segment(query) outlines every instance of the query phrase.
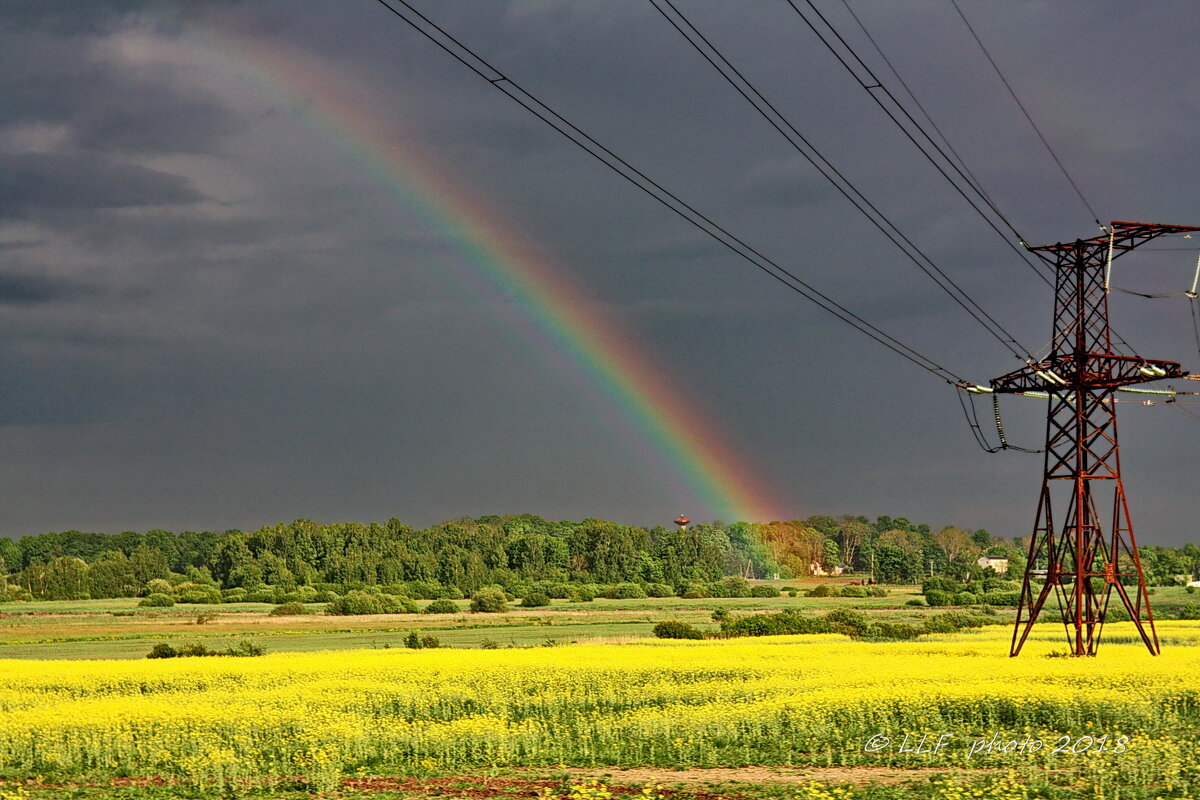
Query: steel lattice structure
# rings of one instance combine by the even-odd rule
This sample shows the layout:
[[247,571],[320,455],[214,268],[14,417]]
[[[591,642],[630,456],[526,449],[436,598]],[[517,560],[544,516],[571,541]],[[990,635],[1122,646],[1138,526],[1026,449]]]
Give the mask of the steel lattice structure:
[[[1029,248],[1055,270],[1054,324],[1051,351],[1046,359],[990,381],[995,393],[1049,391],[1044,476],[1009,656],[1018,655],[1051,592],[1056,594],[1073,656],[1095,655],[1112,594],[1116,592],[1152,655],[1160,650],[1120,471],[1114,392],[1118,387],[1185,375],[1178,363],[1113,354],[1109,318],[1107,280],[1112,260],[1157,237],[1200,228],[1114,221],[1108,234],[1090,239]],[[1065,509],[1060,528],[1055,526],[1055,508]]]

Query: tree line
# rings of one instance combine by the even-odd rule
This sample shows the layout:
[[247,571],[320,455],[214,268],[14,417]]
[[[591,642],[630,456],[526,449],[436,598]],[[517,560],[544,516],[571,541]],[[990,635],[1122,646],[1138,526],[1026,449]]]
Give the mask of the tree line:
[[[0,540],[0,582],[5,598],[76,599],[143,595],[151,580],[183,580],[220,589],[270,587],[347,587],[419,585],[426,594],[438,588],[469,595],[488,585],[511,589],[536,583],[659,584],[685,591],[689,585],[715,582],[725,577],[788,578],[845,571],[883,583],[916,583],[932,575],[966,582],[984,573],[977,561],[982,554],[1008,558],[1010,575],[1024,571],[1027,541],[999,539],[986,531],[946,527],[937,530],[900,518],[815,516],[791,522],[694,524],[685,530],[629,526],[605,520],[550,521],[531,515],[456,519],[418,530],[401,522],[320,524],[305,519],[244,531],[170,533],[162,530],[108,534],[68,531]],[[1144,547],[1141,552],[1149,581],[1168,585],[1200,569],[1200,548],[1190,544],[1182,548]]]

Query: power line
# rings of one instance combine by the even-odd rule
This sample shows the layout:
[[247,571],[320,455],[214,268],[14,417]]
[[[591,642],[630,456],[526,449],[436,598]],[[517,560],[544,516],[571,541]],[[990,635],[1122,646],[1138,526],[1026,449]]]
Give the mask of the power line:
[[1103,227],[1098,214],[1085,196],[1024,105],[973,27],[968,20],[956,0],[949,0],[952,4],[973,38],[1003,84],[1074,191],[1092,216],[1097,225]]
[[[786,0],[793,10],[905,136],[957,192],[1043,282],[1052,285],[1037,263],[1031,259],[1025,250],[1015,245],[996,220],[1010,231],[1023,246],[1025,240],[1008,218],[988,197],[977,190],[967,175],[963,172],[863,60],[853,48],[810,0],[804,0],[812,11],[867,76],[865,79],[799,6],[795,0]],[[993,214],[994,220],[947,170],[947,165]],[[894,105],[896,112],[874,92],[878,88]],[[929,145],[923,145],[909,127],[915,129]],[[908,126],[897,116],[897,112],[908,120]],[[934,153],[941,157],[940,162]]]
[[[766,121],[861,213],[912,262],[1017,358],[1027,361],[1033,360],[1032,354],[1024,347],[951,278],[877,207],[795,127],[713,43],[669,0],[650,0],[651,4],[672,26]],[[664,5],[678,17],[678,22],[665,10]]]
[[[1024,247],[1028,248],[1027,242],[981,187],[954,162],[887,87],[811,0],[805,0],[806,4],[867,76],[866,81],[854,67],[801,9],[795,0],[787,0],[788,4],[905,136],[981,217],[1046,285],[1055,288],[1053,284],[1040,269],[1038,263],[1030,259],[1028,252],[1015,246],[996,224],[965,191],[928,149],[921,144],[909,129],[873,90],[879,89],[929,144],[942,159],[1018,239]],[[1123,348],[1136,357],[1137,351],[1113,329],[1112,335],[1117,341],[1118,349]]]
[[853,9],[848,0],[842,0],[844,6],[872,46],[925,119],[936,133],[956,160],[977,192],[990,201],[991,199],[976,176],[967,165],[965,161],[955,148],[890,60],[859,16]]
[[512,80],[404,0],[393,0],[421,22],[414,19],[387,0],[376,0],[379,4],[455,59],[626,180],[726,248],[781,283],[899,355],[948,383],[959,385],[967,383],[960,376],[883,331],[813,287],[721,226],[587,134]]

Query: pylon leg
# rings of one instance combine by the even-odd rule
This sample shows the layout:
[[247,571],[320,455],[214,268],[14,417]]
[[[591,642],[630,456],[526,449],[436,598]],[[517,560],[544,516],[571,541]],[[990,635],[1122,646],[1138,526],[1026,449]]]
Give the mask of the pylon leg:
[[1010,650],[1010,658],[1019,654],[1054,584],[1047,572],[1046,579],[1035,598],[1031,578],[1044,556],[1048,563],[1054,560],[1048,555],[1055,550],[1055,541],[1049,486],[1044,483],[1028,554]]

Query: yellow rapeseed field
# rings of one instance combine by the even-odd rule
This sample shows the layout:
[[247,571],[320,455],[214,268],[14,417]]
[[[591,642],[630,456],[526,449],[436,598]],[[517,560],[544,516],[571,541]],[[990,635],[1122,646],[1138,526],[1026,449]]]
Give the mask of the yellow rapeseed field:
[[200,784],[219,784],[260,776],[303,776],[316,785],[334,786],[343,775],[444,772],[487,765],[882,765],[1047,768],[1097,787],[1153,784],[1187,792],[1198,777],[1193,757],[1200,695],[1200,623],[1172,622],[1160,625],[1164,653],[1155,659],[1131,639],[1128,625],[1111,624],[1097,659],[1050,658],[1064,649],[1061,627],[1041,626],[1018,660],[1006,657],[1008,629],[998,628],[891,643],[855,642],[836,635],[501,650],[371,650],[272,655],[268,657],[86,662],[0,661],[0,759],[6,774],[60,776],[158,775]]

